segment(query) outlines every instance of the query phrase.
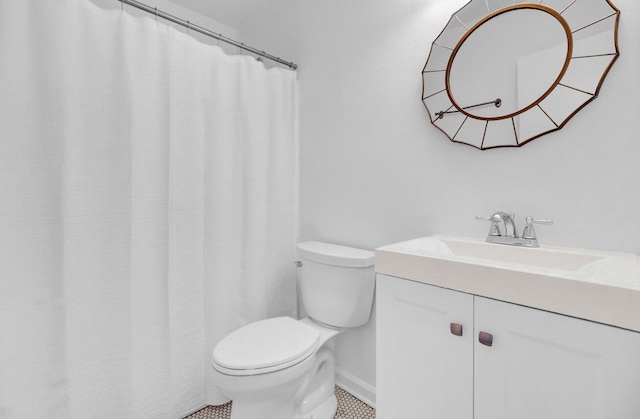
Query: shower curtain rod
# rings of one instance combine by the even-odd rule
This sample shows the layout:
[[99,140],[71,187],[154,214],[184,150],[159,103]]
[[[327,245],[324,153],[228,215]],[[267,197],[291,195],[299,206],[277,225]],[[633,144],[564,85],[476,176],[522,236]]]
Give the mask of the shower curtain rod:
[[226,37],[219,33],[215,33],[207,29],[177,17],[153,7],[135,0],[117,0],[124,4],[126,4],[154,15],[184,27],[188,30],[192,30],[207,36],[234,46],[278,63],[285,65],[294,70],[298,69],[296,64],[292,62],[288,62],[280,58],[254,48]]

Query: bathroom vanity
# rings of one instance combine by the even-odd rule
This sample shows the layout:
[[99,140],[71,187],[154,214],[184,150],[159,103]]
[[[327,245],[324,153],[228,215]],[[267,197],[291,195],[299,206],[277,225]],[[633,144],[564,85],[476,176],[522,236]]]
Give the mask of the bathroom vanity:
[[640,267],[637,255],[546,247],[535,249],[490,244],[479,240],[439,236],[432,236],[383,247],[376,251],[377,295],[377,417],[381,419],[404,418],[473,419],[594,418],[637,419],[640,415]]

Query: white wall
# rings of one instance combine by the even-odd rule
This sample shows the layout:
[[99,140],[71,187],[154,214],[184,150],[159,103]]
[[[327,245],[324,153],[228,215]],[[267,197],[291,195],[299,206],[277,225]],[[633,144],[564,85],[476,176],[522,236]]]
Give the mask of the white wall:
[[[621,54],[604,84],[600,96],[572,119],[565,128],[519,148],[482,151],[449,142],[437,129],[430,125],[421,101],[421,72],[431,44],[454,11],[466,4],[466,0],[296,0],[263,14],[261,18],[237,29],[244,40],[299,63],[301,110],[301,238],[327,241],[373,249],[382,245],[435,233],[485,237],[488,225],[473,218],[500,210],[515,212],[519,230],[526,215],[555,220],[555,225],[537,227],[540,243],[549,244],[640,253],[640,46],[640,3],[635,0],[613,0],[621,12],[619,39]],[[369,383],[375,384],[374,324],[341,336],[337,350],[339,367]]]

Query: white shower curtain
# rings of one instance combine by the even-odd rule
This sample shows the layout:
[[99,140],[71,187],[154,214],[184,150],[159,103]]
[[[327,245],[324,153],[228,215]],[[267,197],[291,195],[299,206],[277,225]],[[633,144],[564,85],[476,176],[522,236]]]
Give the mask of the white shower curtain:
[[296,156],[297,84],[294,71],[266,68],[248,56],[226,56],[219,48],[205,45],[150,18],[133,17],[125,10],[102,10],[86,0],[1,0],[0,5],[0,419],[149,419],[178,418],[201,406],[224,401],[210,375],[210,355],[214,345],[226,333],[250,321],[281,315],[295,315]]

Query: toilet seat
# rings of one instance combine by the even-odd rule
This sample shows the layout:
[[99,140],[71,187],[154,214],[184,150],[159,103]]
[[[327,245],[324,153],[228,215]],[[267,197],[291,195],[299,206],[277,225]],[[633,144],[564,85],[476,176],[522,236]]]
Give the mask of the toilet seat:
[[319,331],[303,323],[288,317],[278,317],[260,321],[246,325],[226,336],[214,349],[212,363],[215,369],[222,373],[229,375],[249,375],[264,374],[284,369],[300,362],[314,354],[320,345],[320,335]]

